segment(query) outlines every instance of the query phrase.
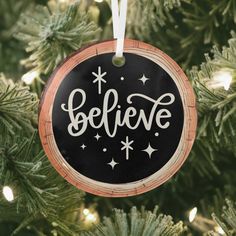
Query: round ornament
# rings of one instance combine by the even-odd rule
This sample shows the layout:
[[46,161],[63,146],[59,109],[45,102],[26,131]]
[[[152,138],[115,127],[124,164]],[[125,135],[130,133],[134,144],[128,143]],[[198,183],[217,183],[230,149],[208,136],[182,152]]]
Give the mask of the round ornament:
[[51,163],[62,176],[78,188],[96,195],[115,197],[122,197],[140,194],[150,190],[160,185],[169,179],[179,169],[186,159],[194,142],[197,120],[194,93],[188,79],[180,67],[168,56],[158,49],[142,42],[126,39],[124,43],[124,50],[125,64],[119,67],[113,64],[113,58],[116,47],[116,41],[112,40],[99,43],[78,51],[64,61],[56,70],[48,82],[41,101],[39,119],[39,131],[43,147]]

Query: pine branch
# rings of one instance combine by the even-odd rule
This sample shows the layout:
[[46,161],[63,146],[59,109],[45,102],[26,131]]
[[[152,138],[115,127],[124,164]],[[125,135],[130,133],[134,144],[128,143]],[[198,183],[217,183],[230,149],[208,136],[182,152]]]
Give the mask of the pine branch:
[[[226,202],[227,206],[224,206],[223,209],[223,214],[219,217],[216,216],[216,214],[212,214],[212,216],[215,222],[220,226],[227,236],[232,236],[236,234],[236,205],[231,201],[227,199],[226,198]],[[214,232],[209,232],[209,235],[213,236],[217,236],[220,235]]]
[[[236,38],[234,33],[232,33],[232,37],[229,41],[229,47],[224,47],[221,52],[217,47],[213,47],[213,55],[211,59],[207,54],[206,57],[206,62],[202,64],[200,69],[194,68],[190,71],[190,77],[197,95],[198,105],[198,120],[197,139],[192,150],[185,167],[180,170],[180,175],[176,177],[180,182],[181,176],[186,179],[186,174],[191,178],[196,174],[202,178],[214,179],[221,174],[221,167],[222,165],[230,167],[236,152],[236,142],[235,138],[236,132],[235,122],[236,118],[235,112],[236,96],[235,78],[236,72],[234,68],[236,64]],[[216,76],[218,72],[226,72],[227,74],[232,76],[233,80],[229,90],[223,89],[224,81],[218,87]]]
[[[200,63],[203,59],[202,55],[207,52],[215,44],[220,45],[224,45],[229,37],[229,33],[232,28],[234,28],[236,7],[234,0],[228,0],[216,1],[212,0],[206,1],[202,0],[196,1],[170,1],[168,5],[165,1],[153,0],[143,1],[131,1],[130,11],[128,15],[127,35],[132,38],[135,38],[152,44],[160,48],[175,59],[177,61],[185,68]],[[166,9],[165,5],[169,6]]]
[[[235,186],[234,178],[232,178],[233,171],[232,166],[234,166],[236,161],[236,141],[235,137],[236,133],[236,128],[235,124],[236,118],[235,110],[236,98],[236,88],[235,83],[236,69],[233,68],[236,64],[236,35],[232,32],[232,37],[229,41],[229,47],[224,47],[222,51],[214,46],[212,58],[206,55],[206,62],[202,64],[200,69],[194,68],[190,73],[190,77],[193,83],[193,86],[196,92],[198,103],[198,121],[197,138],[187,162],[176,177],[176,181],[172,182],[174,186],[176,183],[186,183],[182,186],[187,186],[191,183],[192,188],[197,181],[201,187],[213,195],[216,189],[220,189],[222,195],[227,194],[232,197],[235,196],[235,191],[228,186]],[[215,75],[220,72],[224,72],[232,76],[232,80],[229,91],[224,89],[224,76],[220,88]],[[210,207],[212,203],[206,195],[202,203],[207,202]],[[211,190],[208,188],[210,182]],[[227,172],[223,171],[227,168]],[[208,180],[204,180],[207,176]]]
[[40,73],[47,74],[51,72],[65,57],[82,46],[96,40],[97,34],[99,31],[96,25],[88,19],[88,16],[80,11],[78,3],[67,5],[56,3],[58,4],[50,4],[46,7],[38,5],[24,14],[18,23],[18,32],[16,35],[17,38],[27,44],[26,51],[30,52],[31,56],[23,61],[23,64],[27,67],[32,68]]
[[10,39],[11,38],[16,26],[15,23],[18,19],[23,10],[25,10],[31,2],[32,4],[33,2],[33,0],[24,0],[18,1],[11,0],[7,1],[0,1],[0,27],[1,31],[0,32],[0,41],[6,41]]
[[37,96],[34,94],[29,92],[29,88],[25,87],[20,84],[14,84],[10,79],[6,79],[4,75],[0,73],[0,130],[1,134],[7,136],[7,133],[14,135],[17,131],[22,130],[26,134],[32,132],[34,129],[32,125],[36,123],[37,116],[36,114],[36,110],[38,102]]
[[[152,31],[157,32],[160,26],[164,26],[167,20],[173,22],[173,17],[169,14],[169,10],[180,6],[180,0],[167,0],[169,1],[161,0],[149,0],[147,1],[143,0],[139,1],[131,0],[129,3],[128,11],[127,15],[128,19],[127,24],[127,32],[128,36],[136,35],[142,38],[143,40],[151,38]],[[139,19],[139,21],[136,20]]]
[[[79,222],[75,223],[78,218],[78,205],[83,194],[67,182],[57,174],[45,156],[40,146],[38,137],[34,135],[31,139],[22,139],[22,137],[15,137],[13,138],[0,136],[0,172],[1,186],[7,185],[12,187],[15,197],[14,203],[7,202],[1,195],[0,200],[0,217],[1,221],[6,221],[11,220],[15,221],[18,225],[14,232],[16,234],[27,226],[32,226],[42,223],[40,232],[47,232],[53,228],[59,235],[73,235],[80,230]],[[19,216],[16,218],[16,214]]]
[[24,10],[28,8],[29,5],[33,3],[33,0],[20,0],[22,1],[8,0],[6,1],[2,0],[0,3],[0,60],[0,71],[14,78],[18,77],[22,69],[18,62],[25,56],[24,51],[18,41],[12,37],[16,29],[16,23],[19,19],[20,15]]
[[183,223],[179,221],[176,225],[172,220],[172,217],[161,214],[158,214],[158,207],[155,208],[153,212],[147,211],[143,208],[142,208],[141,212],[136,209],[136,207],[133,207],[128,215],[122,210],[115,209],[113,214],[111,218],[105,217],[103,223],[99,225],[96,229],[90,232],[86,232],[82,235],[87,236],[145,236],[154,236],[152,235],[159,236],[168,236],[181,235],[184,230]]
[[200,122],[199,121],[198,138],[202,138],[207,137],[207,139],[215,149],[222,147],[226,148],[234,153],[236,150],[235,142],[236,128],[234,125],[236,118],[235,112],[236,96],[236,88],[233,81],[230,89],[227,92],[223,87],[217,88],[213,88],[218,83],[215,78],[218,72],[228,73],[232,76],[234,82],[236,73],[236,38],[234,33],[233,38],[229,40],[229,47],[223,49],[222,53],[216,48],[213,49],[214,56],[212,60],[207,54],[206,59],[206,63],[203,63],[200,70],[193,69],[191,72],[191,76],[198,99],[198,106]]

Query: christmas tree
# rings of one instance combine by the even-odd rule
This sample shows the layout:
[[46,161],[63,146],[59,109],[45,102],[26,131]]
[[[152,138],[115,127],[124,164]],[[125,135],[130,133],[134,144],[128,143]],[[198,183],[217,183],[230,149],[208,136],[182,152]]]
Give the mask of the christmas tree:
[[236,23],[236,0],[129,0],[128,5],[126,37],[146,42],[161,49],[181,65],[190,79],[197,98],[198,121],[197,136],[189,157],[180,170],[165,184],[147,193],[133,197],[121,198],[105,198],[85,193],[66,182],[54,169],[43,151],[38,134],[38,104],[44,86],[54,69],[69,55],[82,47],[94,42],[112,38],[111,3],[106,0],[18,0],[0,0],[0,172],[0,235],[41,235],[88,235],[107,236],[198,235],[236,235],[236,207],[234,202],[236,194],[236,140],[236,87],[235,83],[236,73],[236,33],[233,31]]

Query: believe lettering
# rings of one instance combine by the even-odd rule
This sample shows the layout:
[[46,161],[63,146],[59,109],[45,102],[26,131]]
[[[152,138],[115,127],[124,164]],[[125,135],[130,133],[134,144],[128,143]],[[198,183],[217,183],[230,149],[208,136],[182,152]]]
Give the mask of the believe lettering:
[[[86,94],[84,90],[77,88],[72,91],[69,96],[67,106],[64,102],[60,107],[66,112],[68,112],[71,122],[68,126],[68,131],[70,135],[75,137],[80,136],[84,133],[89,125],[95,129],[100,129],[103,125],[106,132],[109,137],[115,137],[118,127],[125,126],[132,130],[137,129],[142,122],[142,124],[148,132],[151,128],[154,121],[158,127],[162,129],[166,129],[171,125],[167,118],[171,118],[171,112],[165,108],[157,109],[161,106],[167,106],[172,104],[175,100],[175,96],[171,93],[166,93],[162,95],[158,98],[156,100],[145,95],[139,93],[135,93],[128,96],[126,100],[128,104],[132,104],[134,99],[143,99],[148,101],[152,104],[152,108],[149,114],[146,114],[143,109],[137,110],[134,106],[129,106],[122,115],[118,105],[119,101],[118,92],[114,89],[110,89],[105,93],[103,101],[103,107],[101,108],[95,107],[91,108],[87,115],[81,111],[86,102]],[[75,96],[79,96],[81,103],[77,106],[73,108],[74,100]],[[115,112],[115,121],[111,123],[109,118],[111,113]],[[99,120],[99,123],[94,121]]]

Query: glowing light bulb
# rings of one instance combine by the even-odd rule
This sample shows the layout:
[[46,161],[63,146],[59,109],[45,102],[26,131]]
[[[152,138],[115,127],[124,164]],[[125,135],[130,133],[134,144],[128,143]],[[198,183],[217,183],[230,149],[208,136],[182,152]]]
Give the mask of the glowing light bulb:
[[225,90],[228,90],[230,87],[230,85],[232,81],[232,75],[229,71],[225,71],[221,70],[223,71],[219,71],[213,74],[213,80],[211,81],[209,81],[209,86],[214,89],[216,88],[223,87],[224,87]]
[[12,189],[8,186],[4,186],[2,191],[4,196],[6,199],[6,200],[10,202],[14,200],[14,195]]
[[194,218],[195,219],[197,212],[197,207],[194,207],[191,211],[190,209],[189,216],[189,221],[190,223],[193,222]]
[[88,222],[92,222],[90,223],[96,222],[97,219],[94,214],[90,213],[86,216],[86,221]]
[[34,80],[39,74],[37,71],[31,71],[29,72],[28,72],[22,76],[21,80],[27,84],[29,85],[30,83],[31,85]]
[[222,235],[225,235],[225,233],[221,227],[220,226],[216,226],[215,229],[215,231]]
[[95,2],[96,2],[100,3],[104,1],[102,0],[95,0]]
[[83,211],[83,213],[86,217],[90,212],[89,209],[85,208]]

